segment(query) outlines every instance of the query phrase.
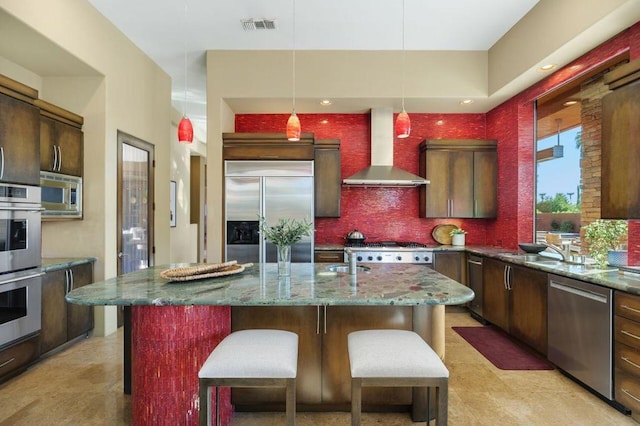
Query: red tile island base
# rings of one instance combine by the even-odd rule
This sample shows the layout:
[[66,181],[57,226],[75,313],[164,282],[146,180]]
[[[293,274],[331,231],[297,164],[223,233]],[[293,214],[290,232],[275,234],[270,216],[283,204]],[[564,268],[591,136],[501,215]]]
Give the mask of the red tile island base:
[[[198,388],[198,372],[209,354],[230,331],[230,306],[132,306],[132,425],[197,425],[199,413]],[[230,390],[226,387],[221,394],[221,418],[223,426],[230,424],[233,409],[230,400]],[[212,409],[216,406],[213,400]]]

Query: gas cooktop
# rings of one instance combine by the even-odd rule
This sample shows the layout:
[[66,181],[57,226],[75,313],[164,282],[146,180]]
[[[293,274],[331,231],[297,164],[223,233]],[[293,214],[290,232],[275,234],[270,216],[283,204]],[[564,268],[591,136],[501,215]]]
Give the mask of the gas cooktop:
[[[356,257],[357,262],[372,263],[408,263],[431,264],[433,255],[433,246],[428,246],[425,244],[414,242],[379,241],[377,242],[372,242],[350,243],[345,246],[349,247]],[[349,260],[345,252],[345,261]]]

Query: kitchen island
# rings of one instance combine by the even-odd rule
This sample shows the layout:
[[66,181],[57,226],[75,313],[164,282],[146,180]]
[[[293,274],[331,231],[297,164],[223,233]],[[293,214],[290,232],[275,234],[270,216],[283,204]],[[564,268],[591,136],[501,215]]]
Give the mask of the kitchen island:
[[[231,307],[332,306],[400,306],[413,307],[414,314],[412,327],[443,357],[444,353],[444,305],[463,304],[473,299],[473,292],[468,288],[424,266],[393,264],[370,265],[370,270],[356,275],[329,271],[324,263],[293,263],[290,277],[278,278],[276,264],[256,264],[238,275],[185,282],[169,282],[159,276],[162,270],[189,265],[165,265],[138,271],[74,290],[67,295],[68,302],[89,305],[117,305],[132,306],[132,410],[133,424],[197,424],[199,409],[197,372],[209,353],[231,330]],[[229,392],[223,394],[221,408],[227,423],[232,414]]]

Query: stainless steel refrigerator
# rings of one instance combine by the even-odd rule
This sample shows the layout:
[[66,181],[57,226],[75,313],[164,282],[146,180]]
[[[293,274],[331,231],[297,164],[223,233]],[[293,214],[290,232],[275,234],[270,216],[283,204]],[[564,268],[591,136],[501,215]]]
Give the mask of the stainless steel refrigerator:
[[[241,262],[276,262],[277,256],[275,245],[264,240],[258,232],[260,217],[264,217],[269,225],[276,225],[280,218],[306,219],[313,223],[314,217],[314,161],[225,161],[225,259]],[[292,262],[313,262],[313,232],[292,247]]]

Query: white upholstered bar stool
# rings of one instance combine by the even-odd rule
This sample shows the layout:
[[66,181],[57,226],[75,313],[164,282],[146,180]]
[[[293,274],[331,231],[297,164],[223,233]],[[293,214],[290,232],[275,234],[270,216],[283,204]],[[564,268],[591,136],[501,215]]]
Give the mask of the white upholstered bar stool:
[[295,333],[282,330],[260,329],[253,329],[234,332],[224,338],[208,357],[199,372],[199,394],[200,406],[199,425],[211,425],[211,387],[216,387],[216,408],[215,413],[216,425],[219,425],[219,387],[286,387],[286,425],[295,426],[297,361],[298,355],[298,337]]
[[[449,372],[439,357],[427,343],[415,332],[404,330],[365,330],[349,333],[348,338],[348,350],[350,363],[352,394],[352,407],[351,422],[352,426],[360,426],[361,408],[361,391],[363,386],[401,387],[420,387],[435,388],[437,405],[436,426],[442,426],[447,424],[448,405],[448,382]],[[427,425],[429,417],[429,406],[430,392],[427,391]]]

